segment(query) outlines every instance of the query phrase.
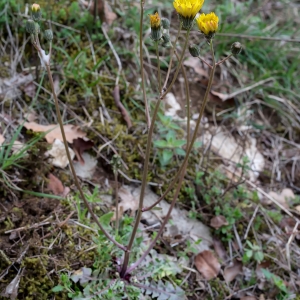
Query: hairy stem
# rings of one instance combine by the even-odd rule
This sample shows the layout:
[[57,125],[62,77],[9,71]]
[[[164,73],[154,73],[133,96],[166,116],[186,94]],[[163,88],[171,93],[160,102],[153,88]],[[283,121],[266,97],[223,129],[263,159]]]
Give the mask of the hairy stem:
[[161,90],[161,75],[160,64],[159,51],[158,46],[158,42],[156,42],[156,53],[157,59],[158,79],[158,94],[160,95],[162,91]]
[[150,252],[153,248],[163,231],[165,226],[167,223],[174,207],[183,181],[189,155],[192,149],[194,143],[196,139],[197,133],[204,111],[206,105],[209,98],[209,94],[211,89],[212,84],[216,67],[214,53],[212,40],[210,43],[213,61],[213,67],[210,73],[209,83],[208,84],[202,105],[200,111],[200,113],[196,125],[195,131],[190,144],[186,155],[182,165],[182,170],[179,174],[179,182],[175,192],[175,194],[167,214],[161,226],[159,231],[156,236],[153,240],[148,248],[143,254],[140,259],[135,262],[131,267],[129,267],[126,273],[132,272],[145,258]]
[[[103,227],[94,213],[85,197],[85,196],[82,190],[75,171],[70,154],[66,137],[60,112],[58,100],[55,90],[53,79],[50,67],[50,58],[48,63],[45,63],[51,87],[55,105],[56,111],[57,116],[65,148],[71,171],[77,188],[78,188],[80,194],[82,199],[83,199],[84,203],[92,217],[103,233],[107,238],[119,248],[126,252],[127,248],[116,241],[114,239]],[[41,59],[43,58],[39,41],[37,37],[35,46],[37,50],[40,54]]]

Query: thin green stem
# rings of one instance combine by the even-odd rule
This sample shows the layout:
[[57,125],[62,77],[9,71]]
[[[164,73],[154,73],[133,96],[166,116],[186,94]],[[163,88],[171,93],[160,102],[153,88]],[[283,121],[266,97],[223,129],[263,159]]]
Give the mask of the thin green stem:
[[[179,178],[180,175],[191,151],[194,143],[195,142],[198,130],[205,108],[206,105],[209,98],[209,93],[211,88],[212,82],[212,78],[213,78],[216,67],[215,59],[213,49],[212,50],[213,66],[210,75],[210,77],[208,85],[200,111],[199,115],[195,128],[191,143],[188,147],[185,158],[181,166],[178,171],[173,180],[170,184],[167,189],[164,193],[155,203],[148,207],[144,208],[143,207],[143,211],[148,211],[155,207],[159,202],[161,202],[170,191],[173,187]],[[211,41],[211,48],[213,47]]]
[[161,88],[161,77],[160,62],[159,51],[158,46],[158,42],[156,42],[156,53],[157,59],[158,79],[158,94],[160,95],[162,91]]
[[209,94],[211,89],[212,84],[216,67],[214,53],[212,40],[210,43],[213,61],[213,67],[210,73],[209,83],[208,84],[202,105],[200,111],[200,113],[196,125],[195,131],[192,138],[191,144],[190,144],[186,155],[182,165],[182,169],[179,173],[179,182],[175,192],[175,194],[167,214],[161,226],[159,231],[156,236],[153,240],[148,248],[143,254],[140,259],[139,259],[127,270],[127,274],[131,272],[140,265],[140,264],[150,252],[153,248],[160,237],[168,221],[172,211],[174,207],[179,194],[180,190],[184,177],[189,155],[191,151],[197,136],[197,132],[204,112],[205,107],[209,98]]
[[186,37],[183,49],[181,55],[180,60],[179,58],[179,63],[176,70],[173,78],[169,86],[164,92],[161,96],[161,100],[162,99],[167,95],[165,94],[169,93],[177,78],[179,71],[181,67],[182,62],[185,54],[185,50],[186,50],[189,38],[190,30],[188,30],[186,34]]

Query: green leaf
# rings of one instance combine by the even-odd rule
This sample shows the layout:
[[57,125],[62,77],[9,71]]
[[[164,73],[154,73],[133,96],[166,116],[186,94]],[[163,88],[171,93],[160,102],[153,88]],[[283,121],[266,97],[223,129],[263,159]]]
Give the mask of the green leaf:
[[161,148],[165,148],[169,145],[168,144],[166,141],[162,140],[157,140],[159,141],[154,141],[154,146]]
[[173,151],[169,150],[164,150],[163,153],[162,157],[163,165],[167,165],[169,163],[173,156]]
[[174,140],[173,142],[173,146],[176,147],[181,147],[186,144],[186,141],[184,140]]
[[111,219],[114,213],[113,212],[109,212],[109,213],[102,215],[99,219],[99,220],[101,224],[104,228],[106,230],[107,230],[111,229],[110,222]]
[[180,148],[176,148],[175,151],[176,154],[181,156],[185,156],[186,154],[185,150],[184,150]]
[[52,288],[53,293],[54,292],[60,292],[64,290],[64,287],[62,285],[58,285]]

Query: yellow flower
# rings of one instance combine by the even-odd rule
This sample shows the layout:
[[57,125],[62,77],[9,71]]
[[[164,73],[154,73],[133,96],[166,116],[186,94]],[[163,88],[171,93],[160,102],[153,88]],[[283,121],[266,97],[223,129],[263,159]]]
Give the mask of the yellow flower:
[[183,18],[194,19],[197,13],[199,12],[203,5],[204,1],[205,0],[174,0],[173,5],[175,9],[182,19]]
[[212,12],[206,15],[204,13],[199,16],[196,20],[199,30],[203,32],[205,36],[213,36],[216,31],[217,31],[218,27],[219,17]]
[[157,11],[154,15],[149,15],[150,19],[150,24],[151,28],[155,28],[154,29],[160,28],[161,22],[160,16],[159,15]]
[[40,9],[40,5],[35,3],[34,3],[31,8],[32,12],[38,12]]

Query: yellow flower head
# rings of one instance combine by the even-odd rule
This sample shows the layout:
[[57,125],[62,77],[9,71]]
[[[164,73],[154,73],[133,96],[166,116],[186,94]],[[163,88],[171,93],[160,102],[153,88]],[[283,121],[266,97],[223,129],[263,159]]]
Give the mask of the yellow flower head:
[[150,24],[151,28],[158,29],[156,28],[160,28],[161,24],[161,20],[159,15],[157,11],[154,15],[149,15],[150,19]]
[[34,3],[31,8],[32,12],[38,12],[40,9],[40,5],[35,3]]
[[204,3],[204,0],[174,0],[173,5],[178,14],[183,18],[194,19],[196,15],[200,10],[202,7]]
[[218,27],[219,17],[212,12],[206,15],[204,13],[199,16],[196,20],[199,30],[203,32],[206,36],[212,35],[217,31]]

